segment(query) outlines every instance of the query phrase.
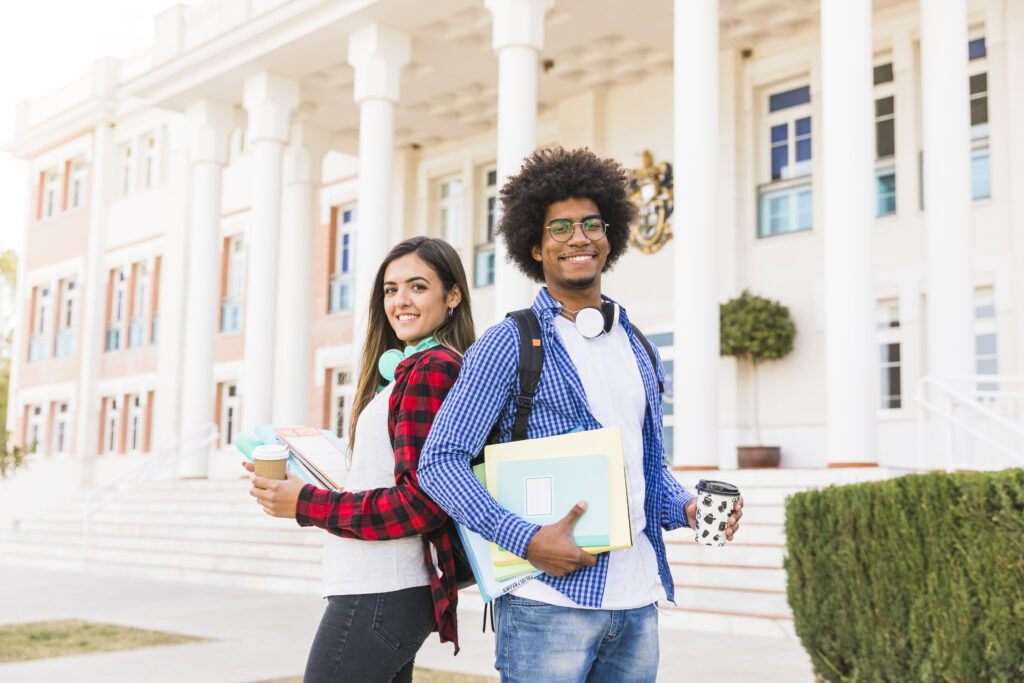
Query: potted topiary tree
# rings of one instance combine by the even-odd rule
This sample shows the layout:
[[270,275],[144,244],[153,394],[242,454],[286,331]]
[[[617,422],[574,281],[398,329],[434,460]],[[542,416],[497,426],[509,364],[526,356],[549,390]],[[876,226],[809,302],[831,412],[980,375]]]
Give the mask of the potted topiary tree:
[[796,330],[787,308],[779,303],[753,294],[748,290],[744,290],[741,295],[720,306],[720,352],[722,356],[730,356],[749,361],[753,368],[754,417],[753,421],[757,446],[738,446],[738,467],[777,467],[780,460],[780,446],[763,446],[760,432],[759,413],[758,365],[764,361],[780,359],[792,351]]

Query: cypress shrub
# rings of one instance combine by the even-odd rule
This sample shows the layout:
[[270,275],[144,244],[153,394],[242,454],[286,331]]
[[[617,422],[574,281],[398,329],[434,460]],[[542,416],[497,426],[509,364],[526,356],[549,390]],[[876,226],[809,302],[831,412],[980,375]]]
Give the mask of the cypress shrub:
[[811,658],[817,677],[830,681],[1024,681],[1024,469],[995,472],[916,475],[794,494],[786,502],[787,590],[796,633]]

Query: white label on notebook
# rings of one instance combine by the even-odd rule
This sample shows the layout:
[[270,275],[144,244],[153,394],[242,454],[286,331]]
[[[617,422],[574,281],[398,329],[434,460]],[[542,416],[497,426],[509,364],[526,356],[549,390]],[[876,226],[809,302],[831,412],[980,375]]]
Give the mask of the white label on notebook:
[[547,475],[542,477],[528,477],[524,479],[525,487],[525,507],[526,517],[537,516],[546,516],[552,514],[552,477]]

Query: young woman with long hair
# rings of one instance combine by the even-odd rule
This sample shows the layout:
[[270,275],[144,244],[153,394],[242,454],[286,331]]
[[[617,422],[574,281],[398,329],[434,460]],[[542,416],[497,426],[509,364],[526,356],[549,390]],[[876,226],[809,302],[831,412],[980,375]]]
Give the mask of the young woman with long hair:
[[305,683],[345,681],[411,681],[414,656],[431,631],[437,629],[442,642],[453,641],[457,652],[456,612],[457,596],[453,544],[459,542],[452,520],[418,487],[417,472],[419,453],[438,408],[458,376],[463,352],[475,341],[466,272],[455,250],[443,240],[413,236],[394,247],[377,270],[370,299],[368,325],[349,430],[352,466],[343,492],[333,492],[306,485],[292,473],[282,482],[254,476],[251,493],[269,515],[296,519],[301,526],[317,526],[333,534],[326,541],[324,564],[324,595],[329,601],[311,648],[304,677]]

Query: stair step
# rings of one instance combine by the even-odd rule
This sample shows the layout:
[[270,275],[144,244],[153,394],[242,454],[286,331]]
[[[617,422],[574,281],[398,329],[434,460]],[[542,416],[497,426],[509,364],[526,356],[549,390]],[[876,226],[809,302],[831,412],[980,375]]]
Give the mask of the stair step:
[[316,595],[320,593],[322,584],[319,571],[315,577],[285,576],[276,576],[257,574],[246,574],[215,569],[204,569],[184,567],[171,567],[140,563],[99,561],[95,560],[85,561],[79,558],[48,557],[41,555],[5,552],[0,558],[0,564],[95,573],[105,575],[124,576],[162,580],[174,580],[192,583],[227,586],[235,588]]
[[[190,524],[145,523],[121,521],[109,522],[97,521],[90,524],[90,536],[116,535],[145,536],[164,538],[227,539],[242,541],[300,544],[319,547],[323,545],[322,530],[311,528],[302,528],[287,520],[280,520],[284,525],[261,526],[257,525],[229,527],[218,524],[206,523],[197,520]],[[18,530],[27,533],[68,533],[68,523],[57,519],[41,518],[28,520],[19,520]],[[81,532],[81,524],[76,524],[76,531]]]
[[718,611],[711,609],[700,609],[693,607],[667,605],[659,617],[659,628],[663,629],[772,637],[796,638],[791,617],[769,617],[741,612]]
[[786,590],[786,573],[781,567],[775,568],[767,567],[727,565],[707,565],[684,563],[673,563],[671,567],[673,576],[678,585],[699,585],[723,588],[743,588],[782,591]]
[[[153,550],[188,554],[192,553],[261,559],[289,560],[319,562],[323,559],[322,544],[316,545],[274,542],[226,540],[221,538],[197,539],[168,536],[117,534],[98,534],[92,533],[89,540],[90,546],[143,551]],[[16,535],[0,533],[0,539],[6,548],[9,544],[32,544],[79,548],[83,547],[83,534],[34,534],[24,533]]]
[[678,605],[690,608],[698,608],[720,612],[739,613],[757,616],[777,618],[792,616],[785,592],[776,590],[729,588],[682,584],[675,587],[675,600]]

